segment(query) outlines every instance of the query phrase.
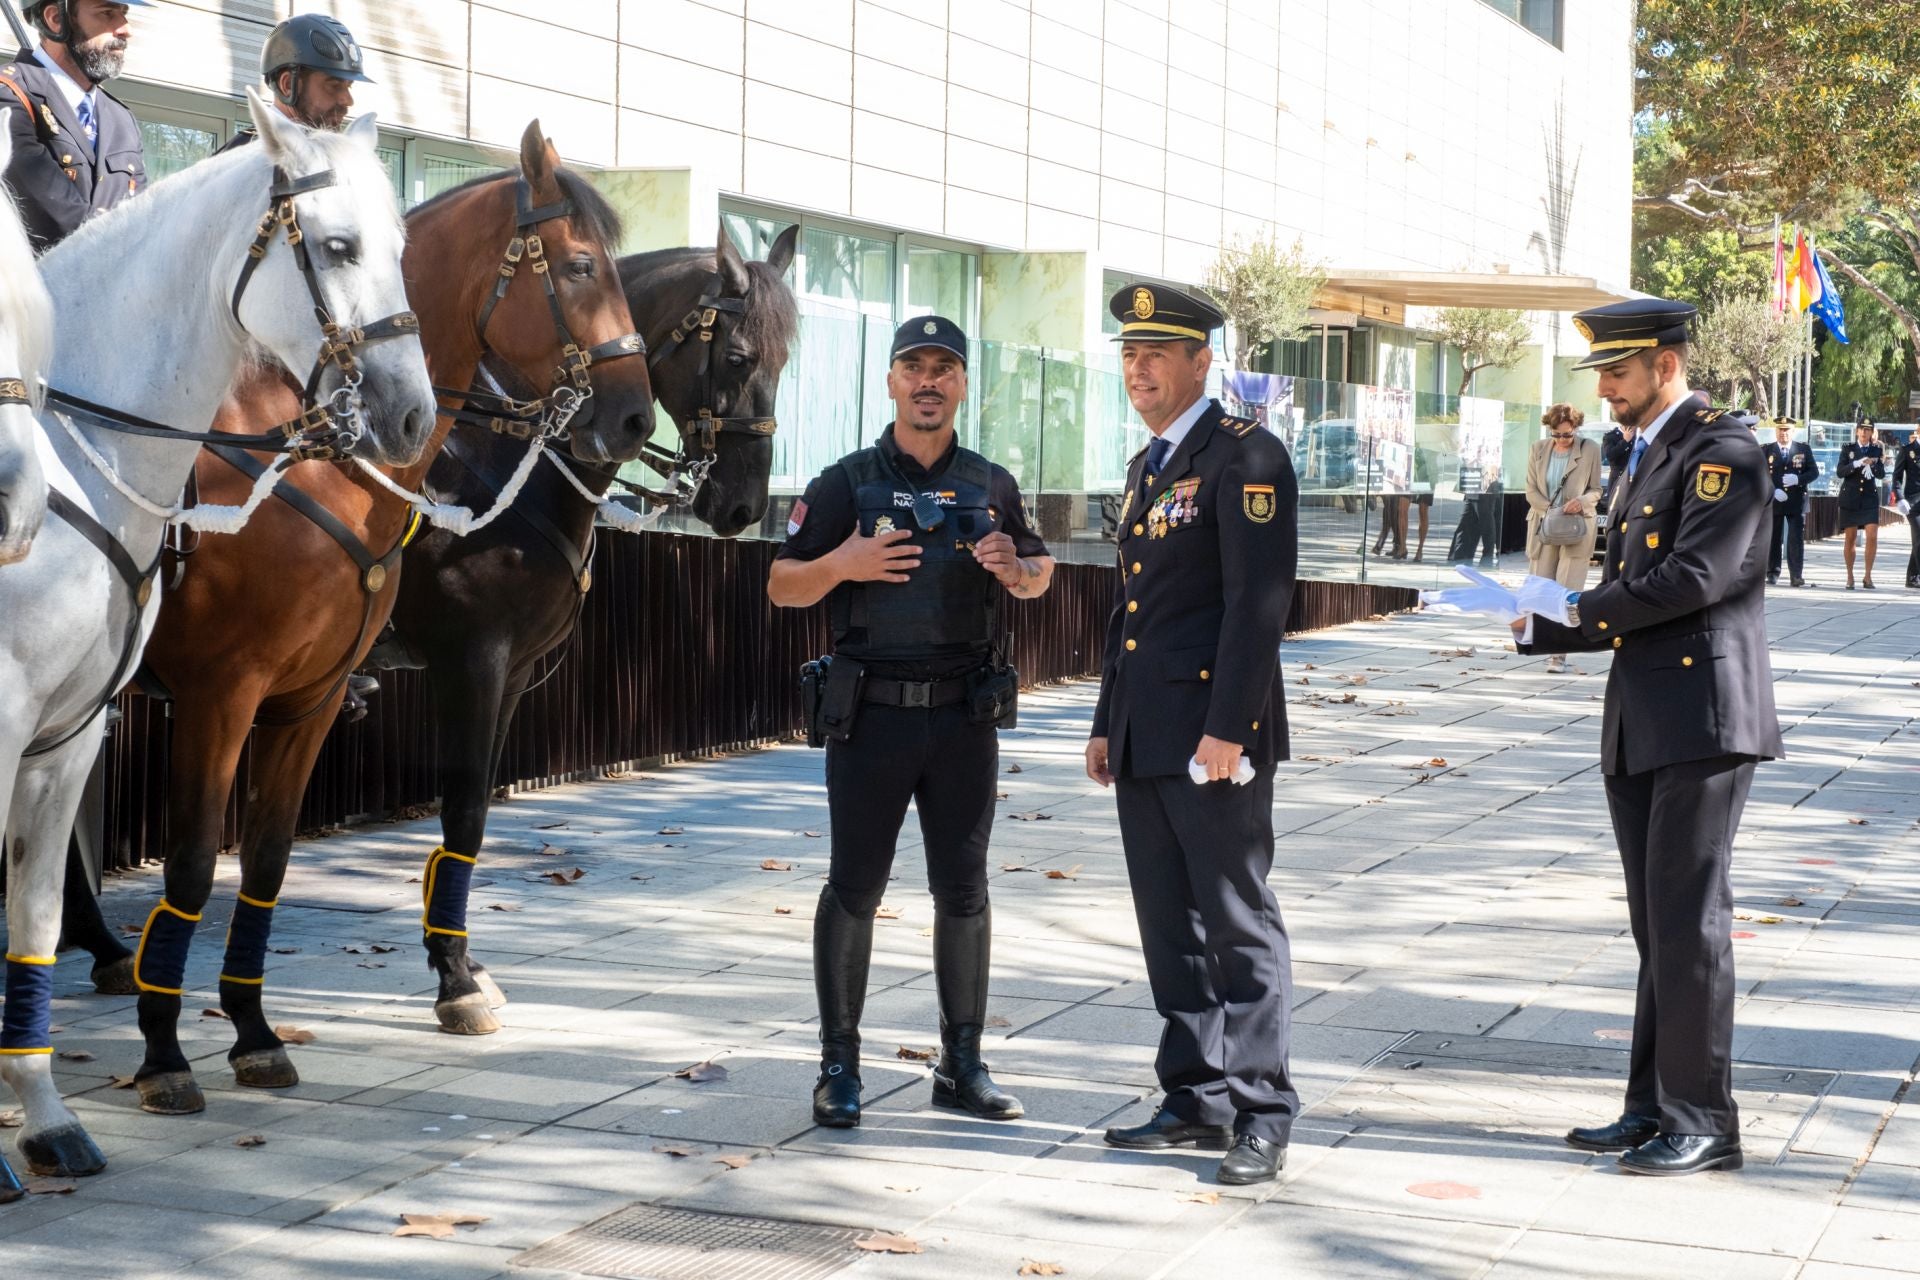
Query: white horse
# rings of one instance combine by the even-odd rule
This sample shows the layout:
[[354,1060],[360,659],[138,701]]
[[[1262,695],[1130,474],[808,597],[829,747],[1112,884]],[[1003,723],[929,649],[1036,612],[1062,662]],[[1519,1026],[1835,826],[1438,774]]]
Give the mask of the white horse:
[[[202,162],[85,225],[40,260],[57,322],[50,386],[70,396],[196,432],[209,422],[254,344],[293,371],[312,369],[323,341],[310,284],[339,325],[348,330],[407,310],[401,266],[404,235],[389,180],[376,159],[374,118],[364,115],[343,135],[315,133],[287,120],[256,90],[249,93],[260,143]],[[42,413],[42,458],[50,488],[47,518],[25,560],[0,572],[0,814],[9,843],[7,997],[0,1037],[0,1073],[24,1105],[19,1147],[35,1174],[83,1175],[104,1167],[103,1155],[59,1095],[51,1076],[47,1002],[60,917],[67,839],[97,746],[105,699],[126,676],[158,613],[159,597],[137,577],[157,562],[167,514],[178,501],[198,451],[194,444],[109,431],[81,415],[63,421],[57,400]],[[412,462],[426,440],[436,409],[417,333],[355,349],[367,430],[359,450],[392,465]],[[249,256],[281,175],[300,191],[260,256]],[[145,974],[163,981],[171,960],[151,937],[142,944]],[[316,389],[323,400],[348,383],[341,368],[329,365]],[[309,278],[288,242],[300,234],[314,270]],[[91,514],[97,525],[62,512],[62,502]]]
[[[41,384],[51,352],[52,305],[36,269],[31,248],[10,195],[0,186],[0,386],[16,380],[29,404],[16,403],[9,386],[0,391],[0,567],[23,560],[42,522],[46,498],[44,474],[34,445],[38,434],[31,411],[41,403]],[[9,111],[0,111],[0,172],[5,170],[11,155],[11,136],[7,129]]]

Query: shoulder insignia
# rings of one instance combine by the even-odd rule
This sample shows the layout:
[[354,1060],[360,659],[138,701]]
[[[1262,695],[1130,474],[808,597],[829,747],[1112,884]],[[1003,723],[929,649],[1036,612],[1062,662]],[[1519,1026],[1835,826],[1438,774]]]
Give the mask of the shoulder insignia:
[[1723,408],[1711,408],[1697,416],[1697,420],[1702,423],[1712,423],[1726,415],[1727,411]]
[[1703,501],[1714,502],[1724,497],[1729,490],[1731,481],[1731,466],[1701,462],[1697,470],[1694,489],[1696,496]]
[[1222,415],[1219,426],[1237,438],[1244,438],[1253,432],[1258,426],[1256,419],[1226,415]]

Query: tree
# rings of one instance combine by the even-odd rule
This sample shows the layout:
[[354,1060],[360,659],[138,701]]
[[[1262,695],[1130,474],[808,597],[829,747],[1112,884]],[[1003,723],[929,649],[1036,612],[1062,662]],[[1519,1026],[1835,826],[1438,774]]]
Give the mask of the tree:
[[1532,338],[1532,331],[1524,312],[1516,309],[1486,308],[1444,308],[1437,312],[1434,333],[1439,341],[1459,348],[1462,353],[1462,376],[1456,395],[1466,396],[1475,373],[1484,368],[1507,369],[1518,363]]
[[1327,279],[1325,264],[1308,256],[1299,237],[1283,249],[1271,233],[1244,243],[1239,237],[1223,248],[1208,272],[1203,285],[1218,303],[1234,331],[1234,367],[1249,372],[1253,363],[1273,341],[1300,337],[1308,327],[1308,316],[1315,297]]
[[1764,417],[1771,415],[1769,390],[1772,376],[1792,368],[1809,350],[1803,318],[1798,313],[1777,314],[1767,293],[1723,297],[1702,313],[1691,342],[1694,364],[1708,379],[1728,384],[1727,403],[1738,405],[1743,382],[1751,390],[1753,408]]
[[1848,205],[1856,194],[1875,200],[1904,200],[1920,180],[1920,0],[1640,0],[1635,21],[1637,114],[1660,142],[1636,163],[1636,207],[1655,220],[1644,225],[1660,231],[1698,219],[1762,229],[1776,211],[1791,221]]

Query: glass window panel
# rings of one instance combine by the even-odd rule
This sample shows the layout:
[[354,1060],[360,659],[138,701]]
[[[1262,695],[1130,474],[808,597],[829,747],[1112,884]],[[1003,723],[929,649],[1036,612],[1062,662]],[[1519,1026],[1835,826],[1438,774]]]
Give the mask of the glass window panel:
[[467,181],[492,171],[492,166],[476,161],[423,153],[416,187],[417,203],[422,203]]
[[223,142],[218,134],[209,129],[155,120],[142,120],[139,125],[144,151],[149,183],[162,179],[212,155]]
[[891,319],[893,312],[895,242],[803,225],[799,242],[798,291],[804,296],[835,302],[850,310]]
[[909,246],[906,316],[937,314],[953,320],[965,330],[972,326],[974,290],[978,272],[978,261],[976,255],[921,246]]
[[403,208],[410,207],[407,201],[404,179],[405,157],[403,147],[381,145],[376,151],[377,158],[387,173],[396,198]]
[[721,219],[730,240],[743,257],[750,260],[766,258],[775,239],[789,224],[750,214],[728,211],[722,211]]

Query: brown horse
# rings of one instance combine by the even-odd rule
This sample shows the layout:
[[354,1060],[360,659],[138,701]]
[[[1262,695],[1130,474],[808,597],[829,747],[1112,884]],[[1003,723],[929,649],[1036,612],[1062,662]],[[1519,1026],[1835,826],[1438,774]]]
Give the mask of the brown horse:
[[[272,911],[288,864],[301,795],[340,704],[342,687],[384,624],[397,596],[401,548],[412,523],[410,505],[354,467],[299,464],[240,537],[208,538],[185,558],[180,585],[170,587],[145,659],[148,673],[174,700],[164,897],[149,918],[135,969],[146,1055],[136,1077],[144,1109],[168,1115],[201,1111],[205,1101],[176,1037],[188,942],[211,892],[224,815],[242,748],[253,734],[249,797],[241,843],[241,884],[227,941],[219,998],[237,1033],[229,1058],[239,1085],[285,1088],[299,1077],[262,1011],[263,972]],[[653,426],[650,378],[640,348],[611,253],[620,236],[616,215],[585,180],[564,168],[535,121],[523,137],[519,169],[483,177],[438,197],[412,212],[403,268],[436,388],[468,388],[483,361],[531,386],[556,388],[548,398],[589,394],[568,425],[575,455],[598,464],[636,456]],[[286,379],[276,368],[238,384],[220,416],[250,423],[288,417]],[[202,501],[245,493],[254,464],[231,453],[207,452],[195,470]],[[386,473],[407,490],[418,489],[451,424],[447,407],[417,464]]]

